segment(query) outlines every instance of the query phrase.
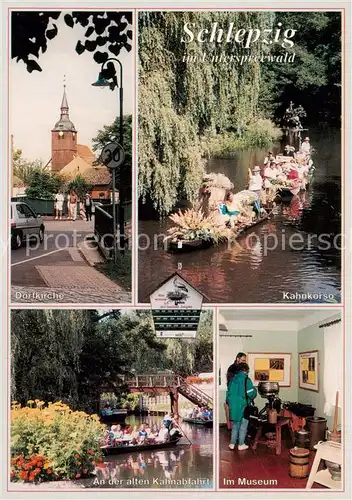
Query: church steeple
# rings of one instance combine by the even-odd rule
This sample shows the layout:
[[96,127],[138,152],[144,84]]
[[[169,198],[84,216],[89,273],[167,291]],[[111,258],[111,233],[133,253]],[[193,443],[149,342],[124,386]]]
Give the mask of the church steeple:
[[75,126],[74,125],[71,121],[69,117],[69,109],[67,97],[66,92],[66,85],[64,82],[63,91],[63,95],[60,110],[60,119],[55,125],[53,131],[67,131],[76,132]]
[[61,116],[64,114],[69,114],[69,108],[66,93],[66,84],[64,84],[64,90],[61,105]]
[[77,155],[77,132],[74,125],[69,117],[69,109],[66,91],[66,83],[64,80],[63,91],[63,95],[60,108],[60,119],[56,122],[54,127],[52,130],[52,171],[59,171],[71,161]]

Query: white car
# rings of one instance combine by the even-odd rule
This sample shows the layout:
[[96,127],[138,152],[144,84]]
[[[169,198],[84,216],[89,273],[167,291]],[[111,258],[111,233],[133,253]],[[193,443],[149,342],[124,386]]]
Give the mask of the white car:
[[44,239],[44,235],[45,227],[41,215],[35,213],[26,203],[20,202],[11,202],[11,246],[14,250],[20,248],[24,242],[33,238],[38,238],[41,244]]

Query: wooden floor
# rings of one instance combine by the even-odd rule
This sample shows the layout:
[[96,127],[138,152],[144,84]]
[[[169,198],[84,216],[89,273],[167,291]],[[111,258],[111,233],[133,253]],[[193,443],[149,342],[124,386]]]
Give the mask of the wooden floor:
[[[230,439],[230,432],[224,427],[220,427],[219,436],[219,447],[220,463],[219,488],[277,488],[281,489],[285,488],[304,489],[306,485],[308,478],[296,479],[289,476],[289,451],[293,446],[290,438],[289,433],[283,432],[282,452],[279,456],[275,454],[275,450],[259,444],[255,452],[250,448],[244,451],[230,450],[228,447]],[[327,489],[316,483],[312,485],[314,489]],[[264,484],[249,484],[253,480],[266,482]],[[310,463],[314,461],[314,452],[311,452]],[[247,480],[245,485],[243,479]]]

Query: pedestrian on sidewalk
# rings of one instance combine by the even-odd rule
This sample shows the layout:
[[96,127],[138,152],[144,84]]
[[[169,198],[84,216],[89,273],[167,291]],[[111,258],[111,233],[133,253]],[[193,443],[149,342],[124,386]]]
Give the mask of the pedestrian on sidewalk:
[[92,215],[93,201],[91,196],[90,193],[86,193],[84,202],[86,218],[86,221],[91,221],[92,219]]
[[71,219],[71,215],[70,200],[70,193],[71,192],[67,193],[67,217],[65,217],[69,220]]
[[64,195],[59,191],[55,196],[55,202],[54,206],[55,210],[55,220],[59,220],[58,219],[62,220],[62,214],[64,198]]
[[74,221],[76,220],[77,216],[77,209],[78,197],[77,193],[75,189],[71,189],[69,198],[70,204],[70,212],[71,216],[70,218]]

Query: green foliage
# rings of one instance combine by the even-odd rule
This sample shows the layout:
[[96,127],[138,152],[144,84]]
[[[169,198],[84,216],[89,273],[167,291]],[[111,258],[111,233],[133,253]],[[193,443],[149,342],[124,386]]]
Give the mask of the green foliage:
[[[75,412],[61,402],[45,404],[38,400],[34,401],[30,400],[26,407],[13,403],[11,413],[11,454],[13,458],[12,463],[13,468],[22,458],[28,463],[32,462],[34,457],[39,454],[42,458],[33,464],[33,473],[36,467],[43,469],[41,478],[37,476],[31,480],[66,479],[71,479],[89,476],[95,468],[97,461],[101,460],[100,444],[105,428],[99,421],[98,416],[92,416],[82,412]],[[19,474],[18,479],[31,481],[30,475],[27,479]]]
[[13,175],[22,180],[24,185],[28,186],[25,191],[27,196],[31,198],[44,199],[53,199],[55,193],[64,186],[64,179],[59,175],[46,170],[41,160],[30,161],[24,158],[20,149],[13,150]]
[[139,405],[140,399],[143,394],[144,393],[129,393],[131,394],[122,395],[120,399],[121,403],[121,407],[131,411],[133,411],[139,408]]
[[241,149],[247,149],[252,147],[263,148],[268,148],[281,137],[282,133],[280,129],[275,126],[270,120],[258,119],[255,123],[251,123],[246,126],[241,136],[233,132],[226,132],[218,135],[210,134],[206,134],[201,141],[204,153],[207,157],[220,158],[229,158],[235,156],[236,152]]
[[67,191],[72,191],[70,190],[75,189],[77,193],[79,199],[81,200],[84,198],[85,194],[91,190],[92,186],[92,185],[87,182],[79,173],[66,187]]
[[[236,149],[255,147],[268,148],[280,135],[268,120],[281,116],[291,99],[303,105],[313,123],[322,118],[339,119],[341,96],[341,13],[335,12],[188,12],[145,12],[139,14],[139,195],[143,203],[151,200],[161,217],[170,212],[177,200],[184,198],[194,201],[203,176],[204,166],[203,157],[211,155],[219,157],[232,156]],[[282,48],[280,44],[252,44],[250,51],[251,57],[274,56],[296,52],[294,63],[248,61],[243,65],[216,61],[216,57],[249,55],[241,44],[203,42],[182,43],[183,27],[186,22],[211,31],[212,23],[218,22],[218,26],[227,26],[232,22],[237,27],[254,27],[260,29],[274,29],[280,21],[284,27],[296,30],[293,49]]]
[[[125,152],[125,163],[121,167],[120,175],[118,175],[118,180],[117,185],[120,191],[124,189],[124,199],[131,199],[132,189],[132,151],[133,147],[132,142],[132,115],[125,115],[123,121],[123,130],[124,134],[123,141],[123,145]],[[103,129],[98,131],[96,136],[92,140],[93,150],[100,152],[107,143],[114,141],[120,142],[120,128],[119,117],[117,117],[112,125],[104,125]],[[123,181],[120,183],[120,179]]]
[[[271,16],[254,12],[248,13],[210,12],[206,13],[190,12],[161,13],[142,13],[139,18],[140,37],[139,42],[140,65],[139,72],[139,195],[144,203],[149,197],[161,215],[168,213],[179,198],[194,200],[202,180],[204,169],[202,138],[206,133],[233,131],[240,133],[256,118],[260,81],[259,63],[249,61],[245,70],[233,64],[214,63],[210,60],[202,61],[203,52],[216,56],[234,54],[241,55],[244,49],[239,46],[217,44],[216,48],[211,42],[182,44],[182,28],[186,21],[210,30],[213,21],[225,25],[231,21],[238,25],[254,25],[260,28],[267,26]],[[253,55],[261,55],[261,45],[252,48]]]
[[34,173],[41,173],[45,172],[45,168],[43,162],[40,160],[30,161],[24,158],[23,159],[22,150],[18,149],[14,150],[12,155],[13,165],[13,175],[17,177],[22,181],[24,185],[29,185]]
[[281,116],[291,99],[304,107],[308,115],[305,123],[315,123],[322,120],[328,120],[331,124],[340,121],[341,107],[341,12],[276,12],[275,21],[296,30],[295,45],[289,49],[284,49],[277,44],[271,47],[271,54],[279,55],[287,52],[296,54],[294,63],[289,65],[275,62],[262,65],[262,84],[260,88],[259,105],[267,116]]
[[63,179],[56,174],[43,170],[41,171],[35,171],[30,175],[29,184],[25,191],[26,195],[30,198],[43,199],[53,199],[55,194],[61,189],[64,184]]
[[191,375],[203,371],[212,371],[212,326],[210,312],[202,312],[198,338],[186,340],[178,339],[160,340],[156,338],[150,310],[130,311],[122,315],[117,311],[110,311],[100,314],[94,310],[61,310],[53,309],[35,310],[13,310],[11,317],[11,398],[25,405],[28,400],[39,399],[45,401],[64,401],[74,410],[83,410],[90,413],[97,411],[101,393],[113,393],[119,401],[128,392],[119,377],[126,374],[155,372],[168,369],[183,375]]

